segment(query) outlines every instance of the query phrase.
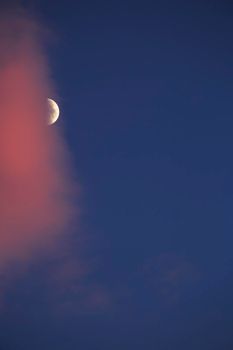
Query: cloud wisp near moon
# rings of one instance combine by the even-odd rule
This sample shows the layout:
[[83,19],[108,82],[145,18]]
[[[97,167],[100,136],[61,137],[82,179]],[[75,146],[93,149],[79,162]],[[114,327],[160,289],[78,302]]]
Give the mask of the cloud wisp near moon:
[[33,255],[44,246],[48,246],[64,229],[68,225],[74,214],[75,209],[71,204],[71,198],[74,189],[71,179],[70,164],[67,158],[68,153],[63,140],[56,127],[49,127],[47,122],[48,118],[48,106],[47,97],[53,95],[53,90],[49,75],[49,70],[42,43],[43,37],[41,28],[36,21],[22,11],[17,13],[5,13],[0,19],[0,146],[0,267],[9,262],[18,261],[23,261]]

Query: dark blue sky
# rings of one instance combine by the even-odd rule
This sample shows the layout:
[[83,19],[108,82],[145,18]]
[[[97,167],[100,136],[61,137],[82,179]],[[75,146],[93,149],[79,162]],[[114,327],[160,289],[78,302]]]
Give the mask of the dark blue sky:
[[7,285],[8,291],[1,317],[0,349],[34,349],[81,350],[176,349],[233,349],[232,327],[233,323],[233,260],[232,256],[233,230],[233,164],[232,159],[233,139],[233,7],[229,1],[106,1],[82,0],[75,2],[61,0],[56,3],[45,1],[36,1],[32,8],[54,33],[55,40],[48,53],[61,111],[59,123],[68,144],[82,189],[81,208],[81,227],[72,230],[67,257],[45,258],[29,267],[26,273]]

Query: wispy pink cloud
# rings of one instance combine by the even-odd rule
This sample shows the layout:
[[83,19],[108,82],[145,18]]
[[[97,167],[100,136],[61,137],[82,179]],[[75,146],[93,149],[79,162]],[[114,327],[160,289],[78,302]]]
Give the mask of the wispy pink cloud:
[[95,259],[91,260],[86,258],[75,255],[71,252],[62,257],[59,262],[55,262],[47,271],[48,275],[48,279],[47,284],[50,291],[51,301],[51,305],[55,313],[61,314],[62,316],[71,314],[75,314],[77,315],[83,312],[92,312],[91,313],[108,311],[111,309],[113,302],[112,292],[102,284],[95,281],[96,265],[97,263]]
[[47,123],[48,113],[47,97],[52,97],[54,92],[49,76],[48,64],[42,48],[42,28],[31,18],[23,12],[13,13],[3,13],[0,19],[0,169],[0,267],[12,261],[25,261],[43,248],[47,248],[62,233],[71,220],[76,210],[71,203],[70,199],[78,188],[71,182],[71,167],[67,150],[64,142],[56,126],[48,127]]
[[140,275],[143,279],[148,288],[154,292],[155,296],[158,300],[163,301],[167,304],[173,303],[179,301],[185,291],[194,286],[198,281],[200,277],[200,271],[198,271],[197,267],[189,261],[174,253],[164,253],[159,255],[152,258],[145,262],[140,270]]

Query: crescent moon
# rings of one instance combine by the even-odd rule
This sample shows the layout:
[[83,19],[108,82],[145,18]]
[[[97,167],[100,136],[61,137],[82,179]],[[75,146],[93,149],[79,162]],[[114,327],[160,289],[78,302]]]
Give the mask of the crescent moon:
[[50,125],[54,124],[57,120],[59,116],[60,113],[59,108],[56,102],[53,100],[49,98],[48,99],[49,115],[48,120],[48,124]]

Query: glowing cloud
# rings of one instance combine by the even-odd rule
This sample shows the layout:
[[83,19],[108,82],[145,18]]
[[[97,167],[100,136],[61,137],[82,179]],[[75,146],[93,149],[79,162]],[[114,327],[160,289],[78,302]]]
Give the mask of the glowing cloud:
[[23,12],[16,13],[5,13],[0,20],[0,154],[0,267],[10,261],[24,260],[28,258],[43,246],[48,246],[58,234],[62,232],[71,219],[74,211],[70,201],[74,188],[70,180],[70,166],[67,161],[67,151],[61,136],[56,127],[48,127],[47,123],[48,117],[48,111],[47,96],[53,96],[52,85],[48,78],[48,67],[45,56],[42,50],[42,30],[36,22]]

